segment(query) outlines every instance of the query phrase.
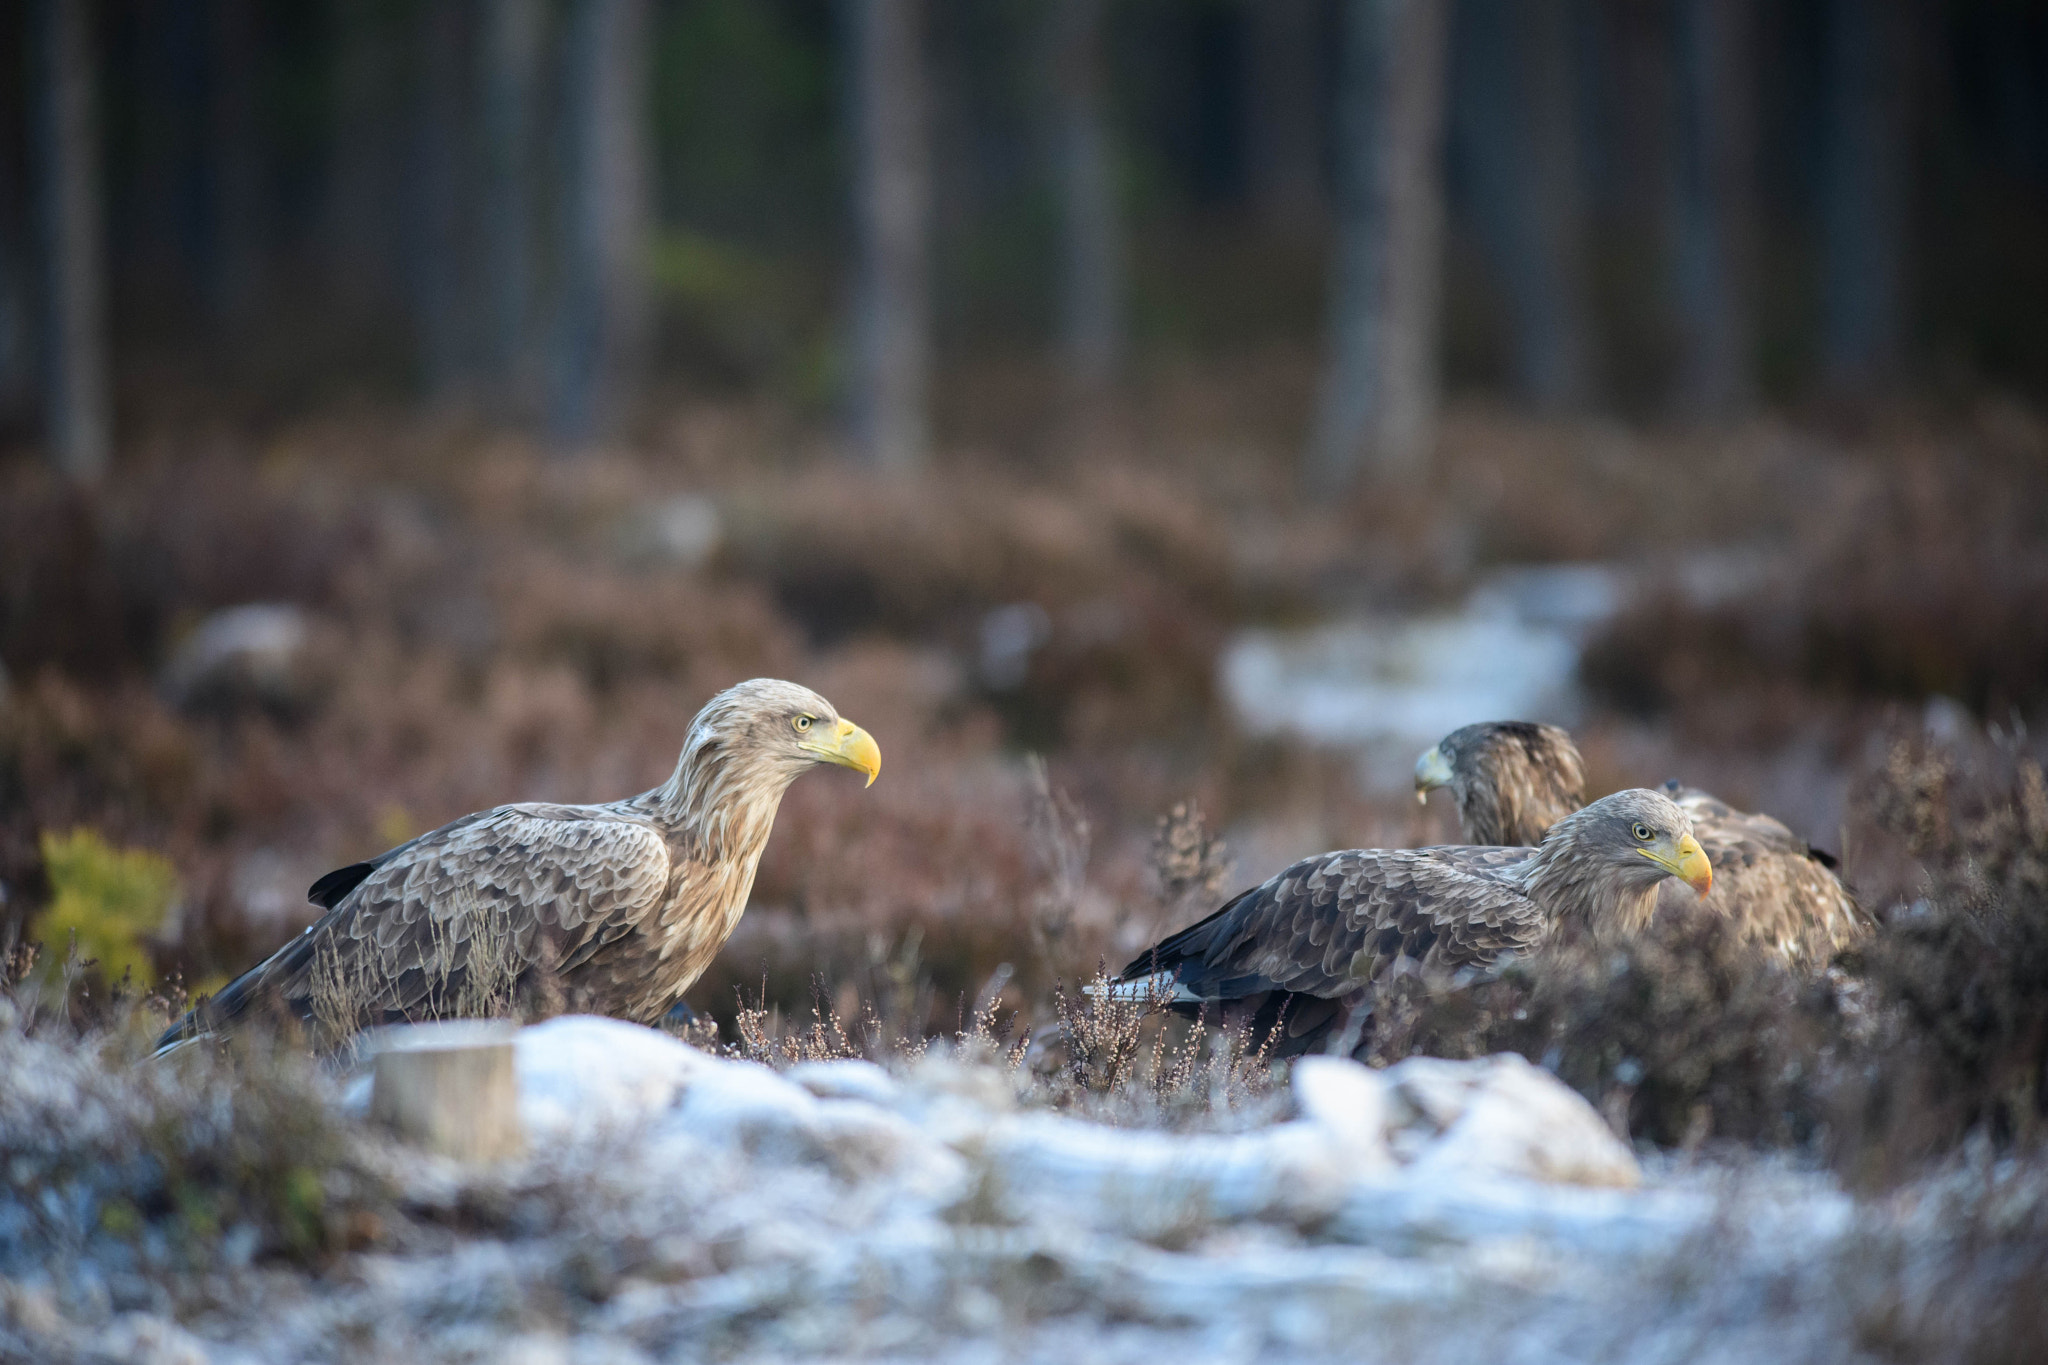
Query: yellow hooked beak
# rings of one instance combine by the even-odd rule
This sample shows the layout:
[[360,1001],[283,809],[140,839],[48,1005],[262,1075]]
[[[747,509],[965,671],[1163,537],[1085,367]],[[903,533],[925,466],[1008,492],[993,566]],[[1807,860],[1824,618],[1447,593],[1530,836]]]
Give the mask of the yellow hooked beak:
[[1429,791],[1447,786],[1452,782],[1453,774],[1449,761],[1442,752],[1440,746],[1433,746],[1417,758],[1414,770],[1414,782],[1418,803],[1426,805]]
[[840,719],[832,735],[820,740],[801,743],[798,747],[819,756],[824,761],[855,769],[866,774],[869,787],[879,774],[881,760],[878,745],[867,732],[849,720]]
[[1712,864],[1694,836],[1688,833],[1673,845],[1665,840],[1660,847],[1641,847],[1637,851],[1692,888],[1703,900],[1711,890],[1713,879]]

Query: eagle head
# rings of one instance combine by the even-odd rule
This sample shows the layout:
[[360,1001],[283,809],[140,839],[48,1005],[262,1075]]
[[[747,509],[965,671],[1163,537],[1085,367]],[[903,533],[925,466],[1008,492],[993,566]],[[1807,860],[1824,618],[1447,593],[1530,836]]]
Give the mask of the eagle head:
[[1656,909],[1658,884],[1667,877],[1677,877],[1704,899],[1713,884],[1712,865],[1694,835],[1686,812],[1664,795],[1647,789],[1628,789],[1603,798],[1558,821],[1548,832],[1523,877],[1527,890],[1587,920],[1596,928],[1639,929]]
[[715,750],[753,770],[789,780],[821,762],[847,767],[865,774],[870,786],[880,771],[879,745],[862,727],[840,716],[830,702],[813,690],[791,682],[763,678],[740,683],[715,696],[697,716],[686,750]]
[[1584,804],[1584,764],[1568,733],[1557,726],[1523,721],[1499,721],[1471,724],[1449,734],[1417,759],[1414,772],[1418,800],[1426,802],[1429,791],[1448,787],[1457,806],[1467,839],[1475,844],[1536,845],[1551,825]]

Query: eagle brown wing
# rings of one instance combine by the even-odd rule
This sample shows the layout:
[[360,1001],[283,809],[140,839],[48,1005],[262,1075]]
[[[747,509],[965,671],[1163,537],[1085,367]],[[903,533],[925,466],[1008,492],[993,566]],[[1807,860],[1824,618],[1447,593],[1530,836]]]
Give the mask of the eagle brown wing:
[[[1796,962],[1823,966],[1834,952],[1865,934],[1874,922],[1832,868],[1832,859],[1811,849],[1784,824],[1770,816],[1739,811],[1703,791],[1667,784],[1667,790],[1692,820],[1694,832],[1714,868],[1714,886],[1703,905],[1732,919],[1745,938],[1764,944]],[[1687,888],[1669,881],[1659,890],[1663,909],[1686,914],[1701,904]]]
[[1347,850],[1301,860],[1130,963],[1119,978],[1131,982],[1163,971],[1172,974],[1182,1000],[1224,1002],[1274,990],[1333,1000],[1365,986],[1399,958],[1449,968],[1491,965],[1499,956],[1531,948],[1546,928],[1540,910],[1512,883],[1510,875],[1532,856],[1531,849],[1449,846],[1408,850]]
[[[532,804],[504,806],[459,820],[374,859],[323,878],[316,890],[341,878],[351,880],[319,922],[220,992],[206,1010],[209,1022],[231,1018],[268,999],[302,1018],[351,1007],[359,1022],[431,1017],[451,1012],[465,1000],[510,993],[544,963],[559,973],[572,972],[602,946],[634,931],[659,911],[669,882],[670,856],[666,841],[650,822],[611,808]],[[190,1016],[165,1035],[164,1043],[195,1031]],[[322,1004],[321,994],[353,997]]]

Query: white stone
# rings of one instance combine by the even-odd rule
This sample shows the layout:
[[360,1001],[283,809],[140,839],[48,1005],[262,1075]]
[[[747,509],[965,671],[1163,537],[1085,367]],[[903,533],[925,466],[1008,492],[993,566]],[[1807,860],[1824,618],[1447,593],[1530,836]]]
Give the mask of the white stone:
[[[522,1121],[534,1137],[577,1138],[631,1129],[644,1129],[651,1148],[684,1160],[703,1145],[733,1149],[762,1160],[820,1165],[846,1180],[888,1179],[904,1196],[937,1200],[953,1195],[966,1177],[965,1162],[917,1125],[865,1098],[826,1098],[761,1064],[713,1057],[654,1029],[596,1016],[567,1016],[522,1030],[514,1041]],[[894,1081],[868,1063],[833,1062],[800,1067],[819,1088],[887,1094]]]
[[1392,1163],[1386,1142],[1388,1110],[1386,1084],[1381,1074],[1348,1058],[1310,1055],[1293,1062],[1289,1088],[1302,1119],[1322,1125],[1338,1136],[1352,1152],[1357,1171],[1379,1170]]
[[531,1136],[580,1135],[638,1125],[671,1107],[690,1079],[718,1062],[660,1031],[614,1019],[585,1015],[559,1017],[521,1030],[514,1041],[521,1121]]
[[873,1062],[861,1059],[836,1059],[801,1063],[785,1073],[785,1077],[821,1099],[856,1099],[883,1106],[893,1105],[901,1096],[902,1086],[884,1068]]
[[[1586,1100],[1555,1077],[1515,1054],[1504,1053],[1465,1065],[1469,1079],[1461,1097],[1447,1074],[1437,1067],[1414,1068],[1401,1082],[1402,1094],[1443,1128],[1442,1135],[1422,1149],[1411,1169],[1417,1177],[1444,1178],[1488,1174],[1552,1183],[1631,1188],[1641,1183],[1641,1171],[1633,1155]],[[1414,1058],[1389,1072],[1415,1067]]]

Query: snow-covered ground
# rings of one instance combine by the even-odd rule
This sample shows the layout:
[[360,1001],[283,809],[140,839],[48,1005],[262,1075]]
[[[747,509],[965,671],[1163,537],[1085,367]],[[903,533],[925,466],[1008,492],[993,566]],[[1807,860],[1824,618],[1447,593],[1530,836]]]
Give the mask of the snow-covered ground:
[[1899,1212],[1858,1206],[1822,1175],[1768,1166],[1644,1169],[1577,1094],[1515,1056],[1468,1062],[1414,1059],[1380,1073],[1344,1060],[1304,1059],[1291,1072],[1292,1116],[1242,1132],[1119,1129],[1018,1105],[1017,1077],[999,1065],[935,1054],[897,1074],[859,1060],[804,1064],[787,1072],[707,1055],[651,1029],[572,1016],[521,1030],[514,1043],[527,1156],[486,1172],[410,1152],[393,1158],[408,1207],[452,1232],[434,1246],[348,1255],[322,1274],[247,1268],[184,1322],[80,1301],[81,1289],[23,1275],[0,1287],[14,1341],[47,1343],[54,1358],[190,1361],[400,1360],[595,1361],[853,1358],[1092,1361],[1191,1359],[1454,1361],[1858,1360],[1859,1303],[1839,1272],[1871,1238],[1895,1233]]

